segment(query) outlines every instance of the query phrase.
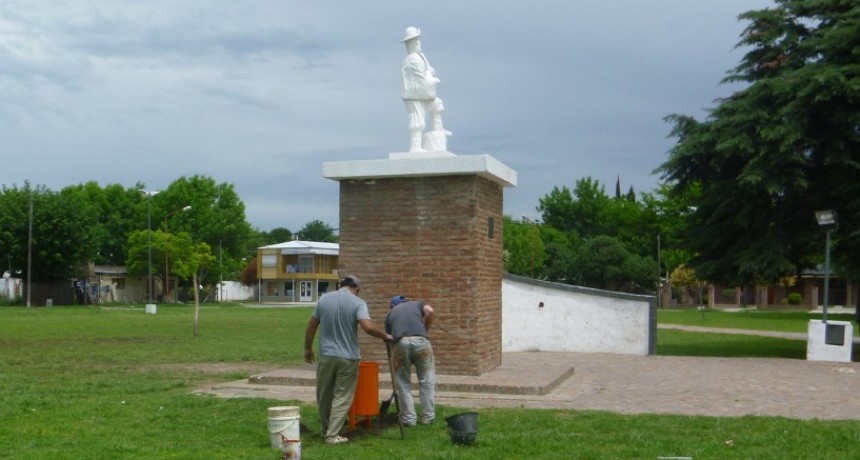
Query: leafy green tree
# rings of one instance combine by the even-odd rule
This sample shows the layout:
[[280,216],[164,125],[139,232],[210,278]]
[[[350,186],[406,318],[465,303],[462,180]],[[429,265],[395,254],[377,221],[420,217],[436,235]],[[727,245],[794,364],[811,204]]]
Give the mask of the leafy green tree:
[[169,267],[171,275],[184,280],[201,275],[203,271],[212,266],[215,262],[215,258],[209,245],[204,242],[194,242],[191,236],[187,233],[183,232],[169,235],[170,260]]
[[[30,276],[33,281],[43,282],[67,279],[83,275],[88,262],[94,260],[98,248],[94,222],[98,220],[97,208],[91,205],[82,195],[69,190],[54,192],[43,186],[32,187],[28,182],[21,188],[3,186],[0,192],[0,247],[5,249],[12,265],[27,277],[28,246],[32,252],[32,272]],[[32,244],[30,244],[30,206],[32,202]]]
[[96,264],[105,265],[124,265],[125,261],[127,241],[131,231],[145,227],[145,222],[141,222],[140,216],[136,214],[136,207],[140,200],[140,194],[136,188],[125,189],[121,185],[113,184],[107,185],[103,188],[96,182],[92,181],[83,184],[68,186],[61,190],[66,193],[78,195],[80,199],[92,207],[96,218],[89,224],[98,247],[96,255],[92,261]]
[[653,261],[630,253],[620,241],[610,236],[602,235],[591,239],[584,244],[578,258],[577,264],[579,268],[581,284],[591,287],[632,292],[654,292],[656,280],[655,278],[656,266]]
[[[206,242],[194,242],[190,234],[185,232],[165,233],[160,230],[152,233],[152,247],[158,263],[153,262],[153,275],[157,274],[164,280],[165,268],[169,271],[170,276],[176,279],[187,280],[191,277],[194,300],[193,327],[193,335],[198,336],[199,300],[200,281],[208,269],[214,266],[216,260],[211,248]],[[132,272],[142,272],[148,270],[149,241],[150,235],[148,231],[134,231],[129,238],[129,253],[127,271]],[[162,283],[163,287],[163,298],[166,298],[166,283]]]
[[152,231],[151,233],[147,230],[136,230],[129,235],[127,247],[128,253],[126,267],[128,273],[148,275],[150,267],[149,262],[150,249],[152,257],[152,263],[151,267],[153,279],[158,278],[162,280],[162,299],[166,296],[165,269],[173,273],[175,267],[173,262],[185,251],[184,247],[190,244],[190,237],[187,242],[183,237],[189,235],[183,232],[167,234],[161,230]]
[[193,328],[193,335],[198,336],[199,304],[199,298],[200,286],[198,281],[206,269],[214,264],[215,259],[208,244],[204,242],[199,242],[195,243],[191,241],[190,235],[183,233],[177,235],[179,252],[173,262],[171,270],[181,279],[192,278],[192,286],[194,299]]
[[609,198],[600,182],[590,177],[577,180],[574,192],[575,198],[572,209],[573,214],[572,218],[575,223],[574,230],[585,238],[612,233],[614,229],[611,217],[614,201]]
[[[573,192],[565,187],[554,187],[550,194],[541,199],[538,208],[547,227],[554,229],[557,234],[543,233],[546,256],[543,274],[547,279],[597,287],[615,286],[619,289],[643,292],[656,286],[657,272],[654,257],[657,251],[656,237],[660,232],[660,216],[653,196],[645,195],[642,202],[620,193],[620,182],[616,184],[616,198],[610,198],[598,181],[588,177],[577,181]],[[607,246],[604,250],[617,249],[623,257],[625,264],[617,264],[610,270],[593,270],[580,264],[582,260],[592,260],[594,255],[582,252],[607,244],[605,240],[594,241],[601,237],[609,237],[612,241],[611,248]],[[626,271],[623,275],[615,274],[616,269]],[[649,272],[645,269],[652,266]]]
[[509,273],[534,278],[539,277],[543,270],[545,255],[544,243],[540,235],[539,224],[525,221],[516,221],[505,215],[503,229],[503,241],[505,257],[505,270]]
[[[153,230],[167,231],[171,236],[176,232],[185,232],[192,236],[193,241],[207,243],[216,253],[218,264],[217,270],[212,269],[203,274],[203,283],[210,284],[217,282],[222,278],[233,278],[238,276],[244,264],[242,259],[253,253],[256,247],[256,243],[260,242],[259,233],[254,231],[246,220],[244,203],[240,199],[231,184],[215,182],[212,178],[198,175],[190,177],[182,177],[173,182],[164,190],[150,198],[152,209],[152,222]],[[144,217],[144,224],[147,210],[146,200],[141,198],[138,204],[140,210],[137,214]],[[189,205],[189,211],[179,211]]]
[[297,232],[297,235],[300,240],[306,241],[329,242],[334,243],[338,242],[338,238],[335,234],[335,230],[327,224],[320,220],[314,220],[309,222]]
[[277,243],[287,242],[292,240],[293,236],[292,232],[288,229],[283,227],[277,227],[267,232],[261,232],[262,245],[279,244]]
[[651,256],[656,253],[656,236],[659,232],[658,216],[651,209],[646,207],[640,202],[623,197],[606,203],[602,213],[606,222],[600,234],[614,237],[624,244],[627,250],[641,256]]
[[661,277],[668,278],[670,273],[677,267],[683,264],[687,264],[693,255],[686,247],[684,236],[686,229],[686,221],[693,210],[692,206],[698,197],[698,188],[692,186],[687,193],[673,193],[671,186],[667,183],[661,183],[653,193],[643,193],[642,200],[645,217],[655,219],[654,231],[660,238],[660,247]]
[[26,267],[27,255],[29,212],[29,199],[31,194],[38,192],[31,189],[29,182],[22,188],[14,187],[8,188],[4,185],[0,191],[0,247],[4,251],[2,255],[15,272],[21,271]]
[[547,280],[569,284],[582,284],[582,277],[577,262],[581,239],[572,231],[570,235],[550,227],[543,227],[541,233],[545,246],[546,256],[542,274]]
[[539,203],[537,210],[541,212],[541,220],[547,225],[562,231],[571,231],[575,229],[576,224],[573,213],[574,201],[573,194],[568,187],[564,186],[560,188],[555,185],[549,194],[539,199]]
[[[747,83],[745,88],[720,101],[703,123],[683,114],[669,116],[677,143],[659,170],[679,195],[695,187],[700,189],[684,237],[693,256],[689,263],[699,278],[736,285],[752,282],[773,283],[785,276],[796,274],[820,261],[822,232],[812,216],[816,209],[835,209],[841,217],[840,229],[860,227],[860,185],[856,179],[860,170],[860,75],[857,51],[860,47],[860,2],[833,0],[776,0],[776,7],[744,13],[739,17],[749,22],[738,45],[751,49],[724,81]],[[860,276],[860,259],[851,256],[860,248],[860,233],[840,231],[834,255],[845,272]]]
[[564,232],[574,231],[582,238],[588,239],[598,235],[609,235],[617,238],[625,244],[629,250],[644,256],[655,253],[655,241],[658,231],[658,217],[653,209],[645,207],[634,198],[620,194],[620,184],[616,185],[618,196],[612,199],[606,194],[603,186],[596,180],[590,177],[577,180],[573,191],[565,187],[554,187],[550,194],[540,199],[538,209],[542,214],[542,219],[545,224]]

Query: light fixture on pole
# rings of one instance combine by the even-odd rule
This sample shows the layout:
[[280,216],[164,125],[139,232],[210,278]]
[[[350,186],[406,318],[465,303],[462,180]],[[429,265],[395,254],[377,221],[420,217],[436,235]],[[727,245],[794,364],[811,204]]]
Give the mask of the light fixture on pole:
[[165,295],[164,299],[165,303],[169,303],[170,293],[169,275],[168,254],[168,240],[169,236],[168,229],[168,219],[173,215],[179,212],[190,210],[192,206],[185,206],[185,207],[178,209],[167,214],[164,219],[165,242],[164,243],[165,267],[164,275],[165,285]]
[[832,210],[815,211],[816,218],[820,226],[826,227],[825,267],[824,289],[823,310],[822,320],[826,325],[827,319],[829,296],[830,253],[830,244],[832,227],[834,227],[837,222],[836,213]]
[[152,293],[153,289],[152,276],[152,245],[151,214],[151,197],[158,194],[160,190],[151,191],[141,190],[140,191],[147,199],[147,219],[148,241],[148,276],[147,280],[148,300],[148,304],[153,304],[153,297]]

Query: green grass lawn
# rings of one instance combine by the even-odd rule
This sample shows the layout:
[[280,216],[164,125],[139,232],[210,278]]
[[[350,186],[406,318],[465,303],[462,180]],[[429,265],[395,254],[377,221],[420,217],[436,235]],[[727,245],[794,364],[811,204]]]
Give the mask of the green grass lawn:
[[[712,357],[718,356],[729,357],[765,357],[799,359],[806,359],[806,341],[735,334],[720,334],[660,329],[658,333],[657,354]],[[810,319],[821,319],[821,314],[795,311],[768,311],[754,310],[732,311],[713,310],[699,311],[695,309],[659,309],[658,314],[658,323],[717,328],[788,332],[806,334]],[[828,320],[853,322],[854,326],[854,336],[858,336],[858,329],[853,321],[853,314],[828,314]],[[855,344],[853,351],[854,361],[860,361],[860,345]]]
[[762,357],[775,358],[806,359],[807,346],[806,341],[744,335],[702,333],[660,329],[658,334],[656,354],[660,355],[675,356],[727,357]]
[[[0,459],[279,459],[279,454],[269,446],[266,408],[277,405],[301,405],[302,453],[305,459],[394,459],[527,458],[644,459],[685,456],[700,459],[763,459],[856,458],[860,442],[860,421],[803,421],[777,417],[699,417],[656,415],[627,415],[587,411],[508,409],[479,409],[479,440],[472,446],[452,445],[442,418],[437,425],[411,428],[403,441],[396,426],[371,430],[346,445],[324,446],[316,434],[319,427],[315,406],[286,401],[261,399],[224,399],[190,394],[202,385],[245,378],[252,369],[264,370],[298,363],[309,308],[261,309],[209,304],[201,307],[198,338],[192,335],[192,310],[186,306],[159,306],[157,315],[145,315],[143,308],[56,307],[46,308],[0,307]],[[660,330],[658,338],[658,353],[733,356],[734,350],[751,348],[719,334],[696,334]],[[439,416],[461,412],[466,409],[439,406]],[[782,346],[776,341],[763,355],[772,356]],[[794,357],[795,350],[778,356]]]
[[[821,319],[821,313],[811,313],[804,311],[780,311],[757,310],[728,311],[708,309],[703,312],[695,309],[658,309],[658,323],[678,324],[685,325],[707,327],[806,333],[810,319]],[[858,336],[860,329],[855,326],[853,314],[838,314],[828,313],[828,320],[852,322],[854,326],[854,335]]]

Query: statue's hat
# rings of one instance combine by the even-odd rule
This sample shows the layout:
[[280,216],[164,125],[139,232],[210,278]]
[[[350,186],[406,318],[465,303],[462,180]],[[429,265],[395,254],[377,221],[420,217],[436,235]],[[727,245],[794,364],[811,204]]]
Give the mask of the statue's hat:
[[410,26],[406,28],[404,38],[400,42],[402,43],[419,37],[421,33],[417,27]]

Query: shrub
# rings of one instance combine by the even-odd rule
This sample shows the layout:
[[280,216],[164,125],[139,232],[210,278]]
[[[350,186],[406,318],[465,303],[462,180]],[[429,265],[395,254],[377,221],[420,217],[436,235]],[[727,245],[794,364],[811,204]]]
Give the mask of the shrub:
[[788,294],[787,299],[789,304],[792,305],[799,305],[802,303],[803,299],[801,294],[797,292],[793,292]]

